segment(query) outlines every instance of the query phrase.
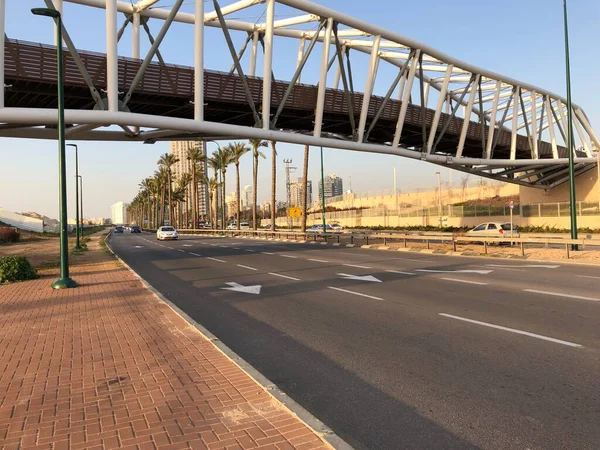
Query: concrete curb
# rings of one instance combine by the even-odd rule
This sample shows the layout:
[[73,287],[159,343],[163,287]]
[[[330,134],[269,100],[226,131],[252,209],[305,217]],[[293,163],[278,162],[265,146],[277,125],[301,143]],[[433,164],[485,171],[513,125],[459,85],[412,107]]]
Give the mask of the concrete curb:
[[302,421],[311,430],[334,449],[347,450],[355,450],[347,443],[325,424],[292,399],[276,385],[227,346],[208,330],[197,322],[163,295],[148,282],[138,274],[110,248],[109,238],[113,232],[110,232],[104,239],[107,248],[120,264],[126,268],[160,301],[164,303],[193,327],[209,341],[276,400],[282,404]]

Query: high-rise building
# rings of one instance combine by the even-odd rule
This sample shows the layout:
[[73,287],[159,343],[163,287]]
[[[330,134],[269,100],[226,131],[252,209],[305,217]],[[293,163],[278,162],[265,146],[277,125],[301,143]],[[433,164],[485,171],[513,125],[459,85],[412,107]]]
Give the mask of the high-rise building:
[[[290,183],[291,199],[291,206],[298,207],[302,207],[303,203],[303,179],[298,177],[298,181]],[[311,205],[313,200],[312,197],[312,181],[308,180],[307,183],[307,205]]]
[[247,185],[246,187],[245,185],[242,195],[241,202],[241,206],[244,210],[247,209],[252,209],[253,199],[253,189],[251,185]]
[[[188,149],[196,146],[200,147],[205,157],[206,155],[206,148],[203,141],[171,141],[171,153],[175,155],[179,161],[173,166],[173,180],[175,184],[185,173],[191,173],[191,168],[190,161],[188,161],[187,156]],[[208,195],[206,186],[198,182],[198,201],[199,215],[203,216],[208,213],[207,196]],[[206,167],[204,162],[201,162],[202,172],[206,174]]]
[[343,195],[343,182],[342,178],[338,177],[334,174],[329,174],[324,178],[323,182],[319,184],[319,198],[323,197],[322,196],[322,190],[321,186],[325,187],[324,188],[324,197],[327,198],[335,197]]
[[125,202],[119,202],[111,205],[111,216],[112,224],[118,225],[127,224],[128,222],[128,216],[127,211],[129,204]]
[[235,218],[235,216],[237,212],[237,197],[236,192],[232,192],[228,194],[227,194],[225,198],[226,202],[226,218]]

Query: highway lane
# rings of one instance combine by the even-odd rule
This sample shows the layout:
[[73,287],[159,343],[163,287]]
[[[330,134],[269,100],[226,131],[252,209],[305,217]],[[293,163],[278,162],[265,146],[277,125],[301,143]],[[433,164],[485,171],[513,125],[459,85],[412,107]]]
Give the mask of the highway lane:
[[[583,283],[574,282],[576,275],[597,276],[597,269],[583,266],[533,267],[525,262],[374,251],[253,240],[187,237],[178,242],[156,243],[150,234],[135,237],[126,234],[112,237],[113,249],[154,286],[354,446],[364,448],[597,448],[600,438],[597,424],[600,418],[598,384],[600,302],[544,295],[522,291],[529,288],[555,292],[568,291],[587,298],[598,298],[600,279],[582,278]],[[231,281],[246,286],[262,285],[258,295],[227,290]],[[423,270],[482,270],[490,273],[456,272],[419,272]],[[351,276],[373,276],[382,282],[347,278]],[[528,332],[537,336],[518,334],[514,331]],[[502,326],[513,331],[489,327]],[[487,267],[494,264],[510,267]]]

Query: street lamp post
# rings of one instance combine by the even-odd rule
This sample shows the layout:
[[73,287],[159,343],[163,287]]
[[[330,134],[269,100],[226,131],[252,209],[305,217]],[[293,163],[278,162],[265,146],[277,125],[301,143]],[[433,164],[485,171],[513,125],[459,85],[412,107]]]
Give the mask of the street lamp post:
[[83,238],[84,221],[83,202],[83,185],[82,176],[78,175],[80,185],[79,187],[80,199],[79,197],[80,202],[80,206],[81,224],[81,229],[80,234]]
[[57,10],[45,8],[34,8],[30,11],[35,15],[44,16],[53,18],[56,24],[57,60],[58,109],[59,174],[60,198],[59,206],[60,212],[60,277],[51,285],[55,289],[59,289],[75,287],[77,284],[69,275],[68,252],[68,242],[67,205],[66,164],[64,110],[63,65],[62,50],[62,23],[61,14]]
[[[570,64],[569,47],[568,32],[567,1],[563,0],[565,49],[566,75],[567,99],[568,130],[567,143],[567,149],[569,157],[569,177],[570,199],[571,239],[577,239],[578,234],[577,225],[576,196],[575,176],[574,165],[574,147],[572,109],[571,93],[570,70]],[[577,244],[572,244],[572,250],[575,251],[579,250]]]
[[442,210],[441,189],[441,173],[438,171],[434,173],[437,175],[438,181],[438,211],[439,223],[441,229],[442,223]]
[[80,244],[80,240],[81,236],[80,231],[80,219],[79,196],[79,182],[78,159],[78,146],[75,144],[66,144],[66,146],[71,146],[75,148],[75,167],[76,171],[75,178],[76,184],[75,182],[76,192],[76,244],[73,250],[81,250],[82,248]]
[[326,229],[325,204],[324,181],[324,175],[323,152],[323,148],[321,145],[320,149],[321,171],[321,192],[322,214],[322,219],[323,231],[326,235],[327,231]]

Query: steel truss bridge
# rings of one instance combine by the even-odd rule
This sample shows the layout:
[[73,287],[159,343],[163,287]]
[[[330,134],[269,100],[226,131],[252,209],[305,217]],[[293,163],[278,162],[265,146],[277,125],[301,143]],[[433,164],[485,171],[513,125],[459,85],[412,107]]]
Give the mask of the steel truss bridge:
[[[112,0],[64,0],[98,10],[106,25],[106,53],[79,51],[69,34],[69,24],[77,19],[66,14],[63,25],[65,109],[68,139],[155,142],[159,140],[255,138],[340,149],[395,155],[421,160],[486,177],[548,190],[568,180],[567,122],[569,113],[565,99],[548,91],[459,61],[416,41],[305,0],[242,0],[225,5],[213,0],[211,10],[205,11],[204,0],[194,0],[194,14],[181,11],[183,0],[175,0],[169,10],[154,6],[158,0],[141,0],[134,4]],[[0,0],[0,84],[0,136],[57,139],[57,68],[56,47],[10,39],[5,32],[5,0]],[[572,110],[575,140],[573,147],[576,175],[596,167],[593,152],[600,144],[584,111],[574,103]],[[178,22],[194,27],[194,40],[187,45],[194,57],[194,67],[169,65],[159,49],[172,24]],[[205,69],[205,27],[219,28],[233,63],[229,73]],[[275,79],[278,46],[289,46],[289,40],[297,40],[297,57],[288,82]],[[301,84],[308,60],[318,60],[320,69],[317,85]],[[377,76],[384,69],[395,75],[382,96],[373,95]],[[131,57],[119,56],[117,45],[129,25],[132,38]],[[230,18],[241,10],[251,11],[265,21],[253,23]],[[63,0],[35,0],[35,5],[63,10]],[[147,54],[140,55],[140,36],[143,29],[152,44]],[[154,37],[148,25],[149,20],[161,21],[160,31]],[[367,61],[366,75],[356,77],[356,66]],[[245,40],[239,49],[233,44],[241,32]],[[286,18],[276,19],[277,10],[284,10]],[[263,65],[257,68],[260,53]],[[123,22],[118,29],[119,13]]]

